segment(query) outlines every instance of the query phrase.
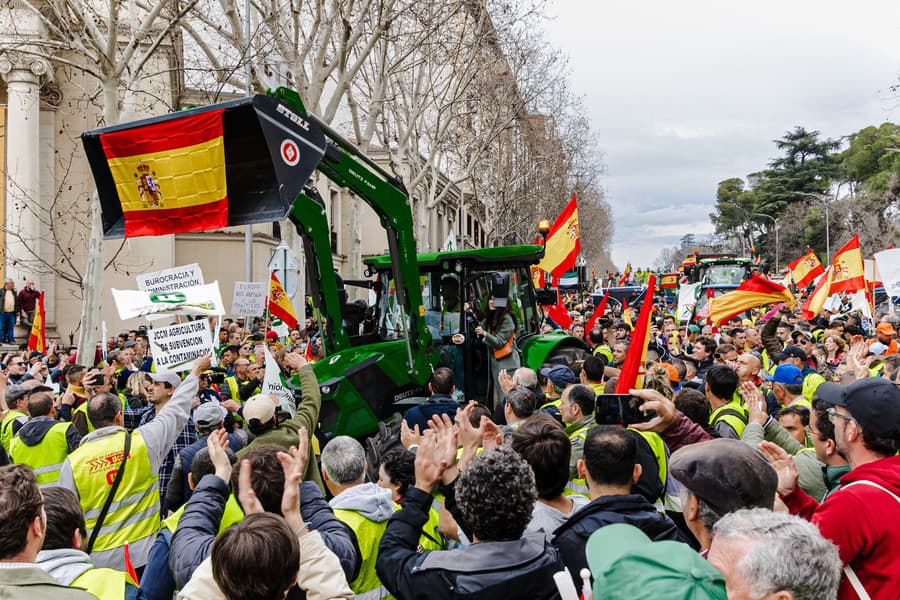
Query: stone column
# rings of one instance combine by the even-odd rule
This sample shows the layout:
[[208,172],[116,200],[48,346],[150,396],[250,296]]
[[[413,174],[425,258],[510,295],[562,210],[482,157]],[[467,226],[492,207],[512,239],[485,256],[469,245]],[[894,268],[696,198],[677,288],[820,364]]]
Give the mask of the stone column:
[[40,91],[43,78],[51,72],[48,61],[32,56],[6,52],[0,58],[0,74],[6,82],[8,98],[7,120],[6,211],[6,246],[5,250],[6,276],[13,278],[18,289],[24,285],[24,278],[32,276],[39,261],[41,232],[38,216],[41,209],[40,188]]

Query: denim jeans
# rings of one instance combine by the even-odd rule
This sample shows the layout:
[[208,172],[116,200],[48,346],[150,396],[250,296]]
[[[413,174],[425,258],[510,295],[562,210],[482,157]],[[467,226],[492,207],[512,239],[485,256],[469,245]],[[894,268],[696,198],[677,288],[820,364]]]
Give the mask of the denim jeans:
[[15,335],[14,330],[16,319],[16,312],[2,312],[0,315],[0,334],[4,343],[15,343]]

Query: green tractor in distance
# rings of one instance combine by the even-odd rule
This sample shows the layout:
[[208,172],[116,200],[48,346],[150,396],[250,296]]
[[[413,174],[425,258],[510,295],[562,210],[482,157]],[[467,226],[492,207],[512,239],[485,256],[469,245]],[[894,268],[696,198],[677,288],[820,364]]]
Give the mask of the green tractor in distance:
[[[466,400],[475,400],[492,407],[493,392],[488,362],[488,349],[475,335],[474,330],[478,323],[476,315],[483,315],[490,294],[492,277],[496,272],[509,276],[509,305],[518,323],[516,339],[523,365],[538,371],[544,363],[571,365],[584,358],[590,349],[585,342],[560,331],[544,334],[540,332],[544,319],[540,298],[542,290],[536,290],[532,282],[530,268],[541,260],[544,251],[541,246],[522,245],[417,254],[426,324],[439,354],[437,365],[448,367],[455,371],[457,387]],[[377,292],[374,329],[383,337],[396,337],[402,334],[396,326],[398,315],[394,297],[389,255],[365,259],[366,275],[375,279],[370,284]],[[403,401],[402,393],[395,400]]]
[[[330,127],[307,112],[299,96],[289,89],[281,88],[263,94],[86,132],[81,137],[100,197],[105,238],[125,236],[126,198],[133,183],[114,176],[108,152],[104,148],[105,136],[126,137],[147,138],[146,132],[161,123],[177,134],[180,120],[215,111],[221,111],[229,226],[262,223],[289,218],[302,237],[307,261],[309,293],[322,318],[324,358],[314,365],[323,399],[319,433],[325,440],[339,434],[361,437],[376,431],[378,423],[409,404],[409,398],[427,396],[426,381],[445,355],[442,336],[433,337],[425,304],[408,195],[399,178],[383,170]],[[315,170],[362,198],[375,211],[386,234],[390,254],[378,261],[379,281],[355,283],[372,287],[377,298],[373,329],[365,307],[348,302],[344,282],[335,274],[323,201],[308,181]],[[516,287],[523,286],[519,309],[528,328],[520,333],[519,345],[528,366],[553,358],[570,363],[585,344],[563,335],[547,341],[536,335],[539,325],[537,306],[526,267],[539,259],[540,247],[530,247],[530,258],[482,265],[484,269],[502,270],[507,263],[517,275]],[[157,178],[160,193],[171,198],[175,190],[167,178],[191,177],[192,162],[184,160],[183,171]],[[468,278],[475,274],[477,262],[461,255],[457,262]],[[155,139],[149,150],[136,141],[133,155],[151,155],[160,142]],[[480,250],[486,258],[505,249]],[[192,231],[215,229],[198,222]],[[477,364],[477,357],[470,356],[466,368]],[[485,291],[477,276],[470,283]]]

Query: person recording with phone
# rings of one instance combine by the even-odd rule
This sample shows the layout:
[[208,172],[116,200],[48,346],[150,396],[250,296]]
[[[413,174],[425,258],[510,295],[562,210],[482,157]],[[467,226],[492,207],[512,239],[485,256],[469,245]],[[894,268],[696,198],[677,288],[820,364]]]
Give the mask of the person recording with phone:
[[499,384],[499,371],[506,369],[516,369],[521,366],[521,360],[515,344],[515,334],[518,328],[517,320],[511,310],[509,299],[509,275],[502,273],[492,273],[492,292],[488,302],[488,309],[484,318],[475,328],[475,333],[488,347],[489,351],[488,355],[495,400],[495,405],[504,399],[504,395]]

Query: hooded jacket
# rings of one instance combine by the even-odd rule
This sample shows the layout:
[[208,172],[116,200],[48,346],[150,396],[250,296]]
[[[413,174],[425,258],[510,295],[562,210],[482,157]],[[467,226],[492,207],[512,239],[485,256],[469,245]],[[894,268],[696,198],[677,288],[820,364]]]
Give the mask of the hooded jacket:
[[390,490],[381,487],[374,483],[364,483],[346,489],[330,500],[329,505],[334,509],[352,510],[358,512],[370,520],[377,522],[387,521],[395,511]]
[[[891,456],[853,469],[840,479],[841,487],[833,492],[820,504],[798,487],[782,498],[791,513],[809,520],[819,528],[823,536],[836,544],[843,564],[853,569],[872,600],[895,600],[900,597],[900,503],[886,491],[862,482],[871,482],[888,490],[896,496],[900,496],[900,456]],[[845,576],[842,580],[838,599],[856,600],[857,596]]]
[[591,534],[601,527],[615,523],[625,523],[636,527],[645,533],[652,541],[662,541],[666,540],[687,543],[687,539],[668,516],[660,512],[642,496],[638,494],[603,496],[594,500],[569,517],[568,521],[555,531],[552,544],[559,550],[560,557],[575,581],[577,590],[581,585],[579,579],[581,570],[588,567],[585,552],[586,543]]
[[[33,447],[41,443],[49,430],[55,425],[61,422],[46,416],[39,416],[31,419],[21,427],[17,435],[26,446]],[[68,452],[72,452],[79,447],[81,440],[81,436],[74,427],[69,427],[66,432],[66,437],[68,448]]]
[[[89,556],[81,550],[71,549],[56,549],[52,550],[41,550],[36,557],[36,565],[60,583],[66,586],[72,586],[72,582],[87,571],[94,568]],[[124,600],[143,600],[145,597],[140,589],[127,582]],[[104,597],[99,600],[108,600]]]
[[382,538],[376,568],[379,577],[386,588],[397,598],[437,600],[492,600],[500,598],[507,600],[546,600],[559,598],[558,592],[552,576],[562,568],[556,550],[546,542],[542,531],[526,534],[518,540],[476,542],[463,549],[417,552],[421,530],[427,519],[433,496],[412,486],[403,500],[403,508],[392,517]]

